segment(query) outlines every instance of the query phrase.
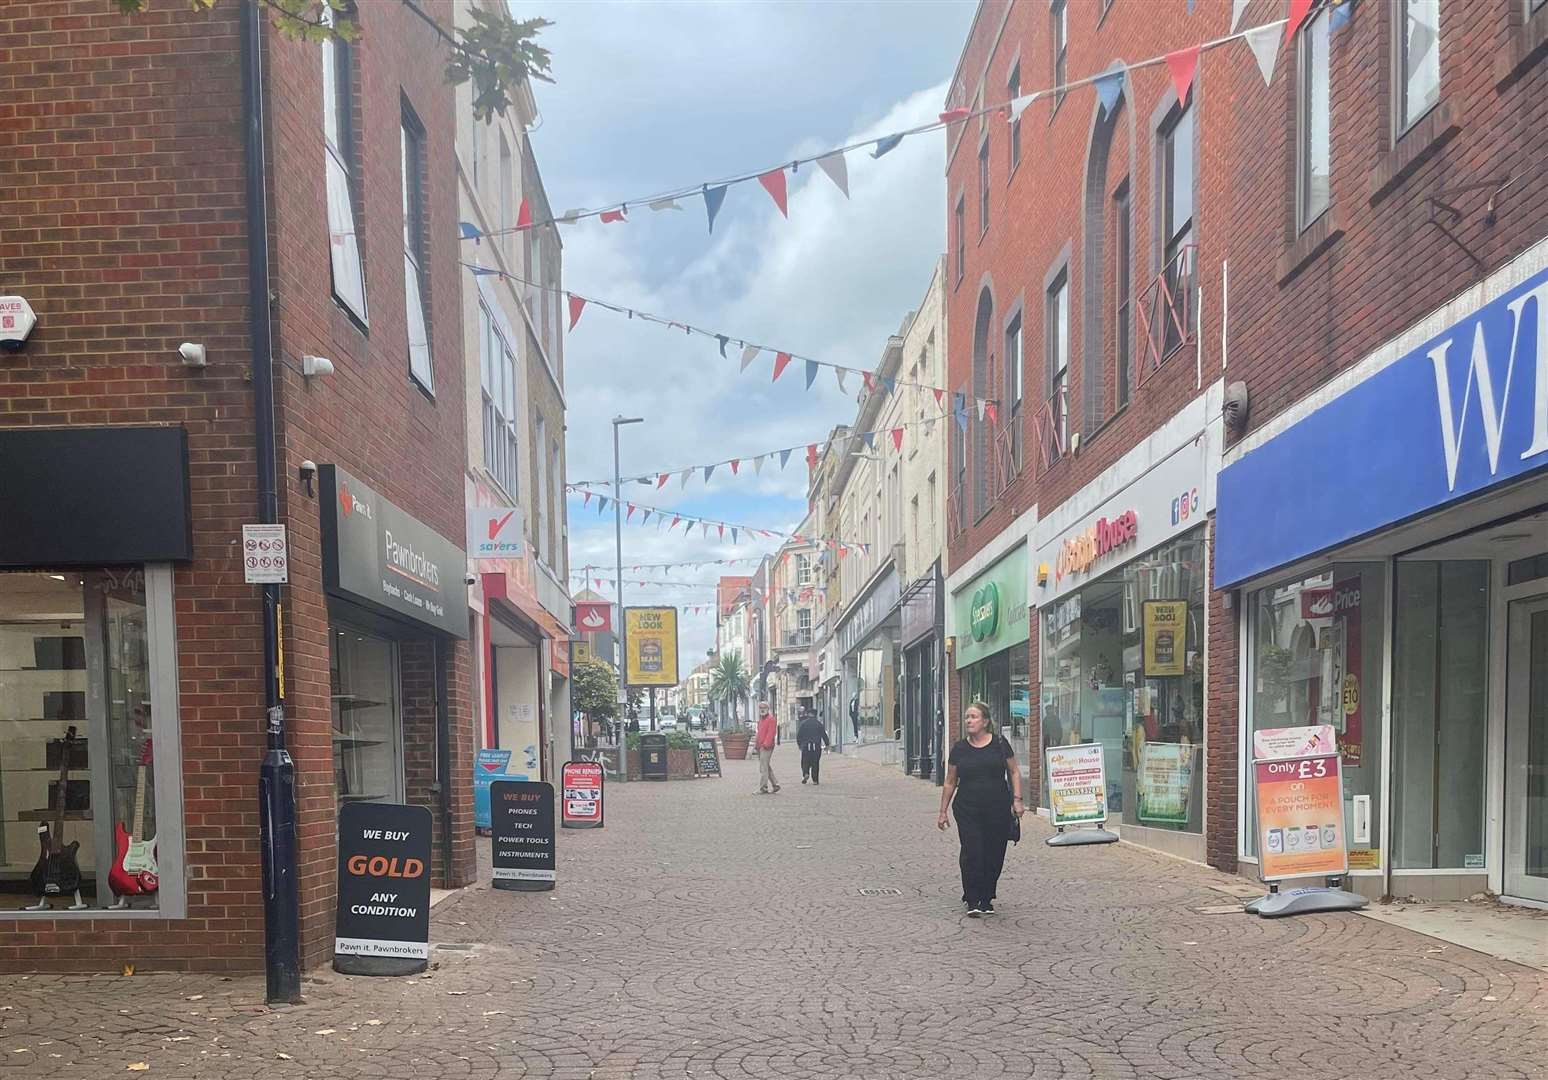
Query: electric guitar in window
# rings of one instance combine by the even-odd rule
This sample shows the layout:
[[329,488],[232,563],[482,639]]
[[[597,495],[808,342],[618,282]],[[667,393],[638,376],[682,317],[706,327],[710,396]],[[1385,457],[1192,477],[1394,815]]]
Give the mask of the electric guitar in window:
[[46,823],[39,826],[40,856],[31,874],[31,882],[34,894],[39,897],[39,910],[45,905],[48,897],[75,894],[78,906],[81,875],[77,860],[79,841],[63,843],[68,781],[73,747],[76,740],[76,728],[72,725],[67,728],[61,749],[60,774],[54,797],[54,818],[52,832]]
[[122,821],[115,824],[115,856],[108,875],[110,888],[115,895],[121,897],[151,894],[158,890],[159,882],[155,837],[144,839],[144,804],[146,781],[146,770],[151,761],[152,740],[146,739],[138,765],[133,812],[133,825],[131,833]]

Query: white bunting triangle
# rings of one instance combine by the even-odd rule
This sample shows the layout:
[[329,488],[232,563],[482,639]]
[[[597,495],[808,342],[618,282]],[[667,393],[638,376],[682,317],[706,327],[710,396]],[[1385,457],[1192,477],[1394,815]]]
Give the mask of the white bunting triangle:
[[835,367],[834,370],[836,380],[841,393],[847,393],[846,380],[849,370],[842,367]]
[[657,212],[671,210],[681,211],[683,209],[676,199],[668,197],[647,203],[650,210]]
[[750,363],[757,357],[760,351],[760,347],[753,345],[748,345],[744,347],[741,360],[741,371],[745,372]]
[[1271,84],[1282,35],[1282,23],[1276,22],[1248,31],[1244,36],[1255,57],[1258,67],[1266,85]]
[[754,458],[753,461],[755,475],[761,475],[761,471],[766,455],[761,455]]
[[1234,34],[1237,30],[1238,25],[1245,10],[1249,5],[1252,0],[1232,0],[1232,9],[1230,27],[1230,32]]
[[680,488],[685,488],[687,483],[693,472],[693,469],[689,468],[684,470],[681,474],[680,483]]
[[1023,111],[1037,98],[1038,93],[1033,93],[1020,96],[1012,100],[1009,105],[1010,120],[1014,121],[1018,119]]
[[816,163],[847,199],[849,195],[847,172],[847,164],[843,152],[835,152],[816,159]]

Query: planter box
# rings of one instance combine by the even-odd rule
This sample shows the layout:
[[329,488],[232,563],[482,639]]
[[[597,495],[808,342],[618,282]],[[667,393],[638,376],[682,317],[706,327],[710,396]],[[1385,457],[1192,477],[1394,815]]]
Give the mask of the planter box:
[[747,733],[734,733],[728,732],[721,734],[720,739],[723,757],[729,760],[746,760],[752,737]]
[[[693,750],[669,748],[667,752],[668,762],[668,780],[694,779],[695,775],[695,754]],[[629,781],[638,781],[642,779],[639,749],[628,750]]]

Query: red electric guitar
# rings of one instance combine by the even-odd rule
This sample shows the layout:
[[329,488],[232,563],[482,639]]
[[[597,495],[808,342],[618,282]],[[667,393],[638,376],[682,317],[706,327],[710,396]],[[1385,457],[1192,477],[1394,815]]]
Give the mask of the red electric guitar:
[[108,876],[110,888],[119,897],[150,894],[158,890],[159,883],[155,838],[144,839],[144,805],[146,770],[151,761],[152,741],[147,737],[138,765],[133,815],[133,831],[128,831],[123,821],[115,824],[115,857]]

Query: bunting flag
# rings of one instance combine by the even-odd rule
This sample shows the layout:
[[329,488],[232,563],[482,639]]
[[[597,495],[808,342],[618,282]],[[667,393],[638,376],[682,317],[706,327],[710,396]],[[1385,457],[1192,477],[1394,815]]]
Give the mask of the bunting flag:
[[1093,84],[1105,115],[1111,116],[1123,91],[1125,71],[1121,68],[1106,73],[1094,80]]
[[791,449],[784,449],[779,452],[780,462],[780,466],[783,471],[787,464],[792,451]]
[[460,239],[473,239],[480,242],[483,234],[474,224],[466,221],[459,221],[458,226]]
[[703,466],[703,473],[704,481],[708,483],[716,467],[713,463],[709,465]]
[[725,526],[722,524],[717,524],[717,528],[720,539],[724,539],[725,530]]
[[1232,4],[1230,28],[1230,33],[1235,34],[1243,14],[1251,2],[1251,0],[1232,0]]
[[746,345],[743,350],[741,361],[741,371],[745,372],[750,363],[757,357],[760,351],[760,347],[753,345]]
[[811,388],[818,372],[819,366],[815,361],[809,360],[805,360],[805,389],[809,391]]
[[1308,14],[1314,0],[1290,0],[1288,14],[1284,31],[1283,42],[1287,45],[1293,41],[1296,32]]
[[727,335],[718,333],[714,335],[718,342],[720,356],[724,359],[726,356],[726,348],[730,338]]
[[627,221],[626,211],[622,209],[606,211],[599,215],[600,221],[604,224]]
[[725,198],[727,185],[721,185],[713,188],[705,186],[703,190],[703,195],[708,221],[708,231],[712,234],[716,217],[720,211]]
[[1031,103],[1036,100],[1039,95],[1035,93],[1030,93],[1013,98],[1008,104],[1009,120],[1014,123]]
[[759,175],[757,179],[768,193],[783,216],[788,219],[786,180],[783,167]]
[[894,392],[897,384],[897,377],[878,376],[879,380],[889,394]]
[[585,298],[572,294],[568,296],[569,319],[569,329],[573,330],[577,324],[585,307],[587,302]]
[[606,508],[609,502],[608,498],[604,496],[598,496],[598,514],[600,515]]
[[849,369],[838,367],[833,368],[836,380],[841,393],[847,394],[846,378],[849,373]]
[[[1336,0],[1329,14],[1329,33],[1335,33],[1350,23],[1352,16],[1355,0]],[[1422,55],[1423,51],[1416,48],[1411,44],[1409,48],[1412,55]]]
[[865,445],[868,450],[874,449],[874,432],[865,432],[860,436]]
[[657,481],[657,489],[659,490],[665,486],[669,478],[669,474],[665,473],[659,473]]
[[809,468],[815,468],[818,461],[818,453],[817,444],[808,444],[806,455],[806,460]]
[[671,523],[669,527],[669,531],[677,526],[682,519],[679,515],[674,514]]
[[761,475],[761,471],[766,455],[758,455],[753,460],[755,475]]
[[943,124],[949,125],[949,124],[963,121],[969,118],[972,114],[971,108],[963,107],[960,107],[944,111],[939,114],[939,121]]
[[1245,32],[1245,39],[1254,56],[1265,85],[1271,85],[1277,57],[1281,43],[1276,25],[1270,25]]
[[816,159],[816,164],[848,200],[849,196],[847,165],[844,153],[840,151],[825,155]]
[[887,136],[876,140],[874,149],[871,155],[872,159],[878,159],[895,149],[903,139],[904,135],[900,133]]
[[627,512],[626,521],[631,520],[636,510],[636,505],[633,503],[627,503]]
[[651,509],[644,509],[642,517],[642,525],[648,524],[652,513]]
[[991,401],[984,404],[984,414],[990,424],[997,424],[998,420],[998,413],[995,403]]
[[729,463],[730,468],[733,475],[734,476],[739,474],[740,459],[731,459]]
[[891,434],[894,448],[897,451],[901,451],[904,437],[904,429],[901,427],[896,427],[891,430]]
[[731,530],[731,535],[732,543],[735,544],[738,542],[738,529],[734,527]]
[[1197,45],[1170,53],[1165,58],[1179,102],[1186,102],[1197,67],[1200,54],[1200,47]]
[[516,230],[523,230],[532,228],[533,220],[529,202],[527,198],[523,197],[519,207],[516,225]]
[[933,388],[934,396],[938,407],[944,407],[944,397],[945,391],[941,388]]
[[504,276],[496,269],[488,268],[480,266],[473,266],[471,269],[475,276]]
[[875,389],[875,383],[873,374],[869,371],[862,371],[862,377],[865,390],[869,393],[874,393]]
[[675,198],[668,197],[652,201],[647,204],[650,210],[658,212],[671,210],[676,211],[682,211],[682,207]]
[[771,382],[777,380],[791,361],[791,354],[784,352],[778,352],[776,356]]

